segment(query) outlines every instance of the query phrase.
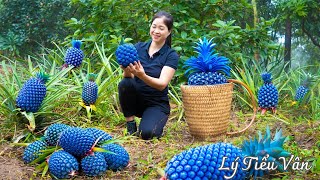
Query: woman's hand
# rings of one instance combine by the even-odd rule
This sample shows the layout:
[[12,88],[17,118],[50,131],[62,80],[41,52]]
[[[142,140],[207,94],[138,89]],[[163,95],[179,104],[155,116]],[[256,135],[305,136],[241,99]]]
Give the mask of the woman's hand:
[[125,69],[121,64],[120,67],[123,71],[123,76],[126,77],[133,78],[134,76],[130,71],[129,67],[128,65]]
[[135,60],[134,64],[130,63],[128,67],[127,67],[131,73],[135,76],[136,76],[141,79],[142,77],[146,75],[143,67],[140,62],[141,61],[136,62]]
[[173,68],[168,66],[164,66],[161,71],[160,77],[159,78],[155,78],[147,75],[144,70],[143,66],[141,64],[139,60],[138,62],[130,63],[128,67],[125,69],[127,69],[135,76],[136,76],[143,81],[148,85],[160,91],[164,90],[167,86],[172,78],[175,72],[175,68],[174,70]]

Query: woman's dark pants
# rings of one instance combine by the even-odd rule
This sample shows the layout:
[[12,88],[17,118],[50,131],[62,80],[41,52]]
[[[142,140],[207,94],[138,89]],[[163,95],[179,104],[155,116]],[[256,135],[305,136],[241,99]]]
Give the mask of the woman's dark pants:
[[135,80],[132,78],[123,78],[121,82],[120,82],[118,86],[119,98],[122,111],[125,117],[136,116],[141,118],[138,132],[141,137],[146,140],[155,137],[160,138],[163,132],[163,129],[168,119],[168,114],[164,112],[163,108],[157,104],[151,102],[145,99],[139,93],[136,89]]

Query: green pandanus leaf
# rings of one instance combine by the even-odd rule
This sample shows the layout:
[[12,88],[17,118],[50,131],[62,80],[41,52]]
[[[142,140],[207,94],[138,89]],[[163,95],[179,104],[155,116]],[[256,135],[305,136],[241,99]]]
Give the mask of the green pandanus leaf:
[[42,172],[42,177],[46,177],[45,176],[47,173],[49,168],[49,164],[48,166],[47,162]]
[[102,152],[116,155],[117,154],[113,152],[105,149],[103,148],[95,147],[91,150],[93,150],[93,152]]
[[26,147],[32,143],[11,143],[11,145],[18,146],[22,146]]
[[37,166],[36,166],[35,170],[40,171],[44,169],[44,168],[47,164],[47,162],[45,161],[43,162]]
[[39,157],[31,162],[30,164],[33,165],[31,164],[43,163],[49,156],[50,155],[57,150],[57,147],[53,147],[55,148],[50,148],[43,150],[40,151],[41,155],[39,155]]
[[95,81],[95,80],[97,76],[95,73],[89,73],[88,76],[88,81]]
[[36,127],[34,114],[32,112],[28,112],[28,113],[24,111],[25,112],[20,113],[22,114],[27,118],[29,122],[28,129],[32,132],[34,131]]
[[40,78],[40,80],[44,85],[50,78],[50,76],[44,72],[42,71],[41,71],[37,73],[36,76],[39,80]]

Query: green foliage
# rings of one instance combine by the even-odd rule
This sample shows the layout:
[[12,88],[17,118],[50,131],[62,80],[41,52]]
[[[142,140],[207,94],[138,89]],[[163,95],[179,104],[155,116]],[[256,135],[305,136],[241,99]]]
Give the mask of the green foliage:
[[274,41],[280,41],[284,40],[286,22],[289,17],[292,24],[292,32],[291,37],[292,51],[292,55],[291,59],[293,68],[297,68],[298,66],[302,66],[313,65],[317,63],[318,56],[320,52],[320,40],[318,35],[320,31],[319,24],[320,15],[319,0],[281,0],[273,1],[257,0],[258,8],[258,12],[259,16],[264,18],[268,20],[275,19],[274,23],[270,27],[270,35]]
[[[2,61],[1,68],[4,73],[0,73],[1,78],[0,83],[0,87],[2,90],[0,94],[0,99],[1,103],[0,110],[0,115],[4,117],[4,125],[9,128],[12,128],[15,123],[19,128],[23,127],[28,121],[28,128],[33,132],[36,128],[39,130],[49,124],[60,118],[62,118],[64,114],[69,112],[70,109],[63,107],[65,103],[72,101],[72,98],[66,98],[70,93],[74,91],[74,88],[61,83],[65,80],[64,76],[71,68],[60,71],[54,62],[52,63],[48,62],[45,58],[41,59],[34,59],[38,62],[33,63],[31,58],[29,57],[27,62],[28,64],[19,63],[16,61],[8,59]],[[16,97],[22,86],[25,81],[39,71],[39,69],[49,73],[51,79],[46,83],[47,91],[46,96],[38,112],[34,113],[20,113],[19,109],[16,108]],[[59,113],[55,112],[59,109]]]
[[6,50],[10,52],[11,52],[10,56],[16,56],[20,54],[19,51],[19,45],[20,47],[23,43],[24,39],[25,38],[21,36],[23,35],[19,35],[15,34],[11,31],[10,31],[5,35],[1,36],[1,33],[0,36],[0,50]]
[[1,114],[5,116],[7,120],[8,119],[11,119],[18,114],[18,113],[15,106],[15,99],[18,93],[17,89],[19,89],[22,87],[22,83],[17,71],[17,65],[16,63],[10,64],[8,64],[4,61],[2,61],[1,67],[1,71],[0,76],[1,80],[0,89],[1,87],[0,95],[1,107],[0,105]]
[[168,93],[170,100],[171,98],[172,103],[176,105],[176,107],[171,110],[171,114],[172,114],[170,119],[176,119],[178,122],[183,118],[184,112],[183,104],[182,99],[179,94],[181,94],[180,87],[178,86],[174,86],[171,84],[169,84],[169,88]]
[[[246,84],[250,89],[253,93],[256,103],[257,101],[257,97],[259,88],[263,85],[263,81],[260,75],[264,72],[268,72],[272,74],[273,82],[278,89],[280,94],[282,90],[286,85],[288,80],[281,79],[284,74],[284,62],[282,56],[278,56],[280,55],[282,50],[279,46],[279,48],[269,52],[273,54],[268,55],[266,56],[261,53],[260,60],[258,63],[256,60],[251,59],[247,59],[241,58],[241,64],[236,65],[232,72],[234,78]],[[251,98],[244,87],[240,87],[235,89],[236,95],[239,99],[237,101],[238,105],[242,108],[249,106],[252,108],[251,102]]]
[[[304,67],[296,69],[291,69],[288,73],[284,72],[283,59],[275,59],[270,62],[265,67],[263,62],[258,63],[254,60],[246,60],[242,59],[242,64],[236,67],[232,72],[234,78],[247,84],[257,99],[258,88],[263,84],[260,74],[265,71],[271,72],[273,79],[273,83],[277,88],[279,92],[279,106],[283,108],[288,108],[295,113],[300,112],[300,111],[305,112],[302,117],[305,118],[314,120],[318,120],[320,116],[319,110],[320,104],[319,105],[320,83],[319,78],[313,78],[316,80],[311,83],[310,89],[304,99],[301,103],[295,104],[294,99],[295,94],[297,89],[301,84],[305,78],[303,74],[307,73],[304,71],[309,67]],[[236,97],[236,102],[238,106],[242,109],[246,107],[251,107],[251,100],[249,95],[243,87],[235,88]],[[296,114],[299,115],[297,118],[301,117],[301,114]]]
[[[153,14],[159,10],[165,10],[171,13],[174,17],[173,40],[173,47],[185,61],[193,52],[192,46],[194,42],[201,37],[206,36],[209,38],[217,38],[213,41],[219,45],[217,50],[223,55],[229,58],[235,63],[242,55],[242,50],[247,49],[247,52],[253,54],[255,48],[270,48],[269,43],[268,29],[272,22],[262,19],[255,30],[252,27],[252,22],[250,22],[251,10],[251,5],[244,1],[229,2],[220,0],[216,1],[176,1],[172,0],[163,2],[160,4],[155,0],[146,2],[144,1],[87,1],[73,0],[72,3],[80,8],[78,10],[81,14],[81,19],[72,18],[67,22],[67,26],[75,33],[68,38],[74,37],[94,42],[101,42],[110,41],[116,37],[131,37],[134,43],[140,41],[145,41],[149,39],[149,27]],[[239,9],[247,13],[240,17],[235,15],[239,13]],[[114,48],[107,45],[107,49],[114,50]],[[92,45],[87,44],[92,49]],[[246,18],[250,20],[243,20]],[[251,54],[244,54],[246,56]]]
[[[115,118],[120,119],[118,112],[120,108],[119,106],[117,90],[117,86],[120,81],[122,77],[122,73],[116,62],[114,58],[112,58],[112,54],[108,56],[105,53],[103,43],[100,47],[98,44],[95,44],[95,51],[100,55],[96,58],[101,62],[93,63],[91,60],[87,59],[84,62],[84,67],[77,72],[72,70],[72,74],[73,76],[71,80],[74,85],[78,90],[77,94],[74,94],[74,97],[80,101],[81,101],[81,90],[83,85],[87,80],[86,74],[93,73],[98,74],[95,81],[98,86],[98,98],[95,104],[96,109],[94,114],[92,110],[87,112],[88,119],[91,119],[91,115],[94,119],[109,118],[113,119]],[[79,105],[78,112],[81,108]]]
[[52,47],[51,41],[56,41],[62,39],[65,35],[69,33],[68,29],[64,28],[64,21],[69,18],[72,12],[72,8],[68,2],[68,0],[30,0],[20,1],[2,0],[1,4],[0,13],[0,50],[4,50],[7,55],[25,55],[33,51],[40,51],[40,45],[48,47]]
[[[5,118],[5,127],[14,127],[13,124],[18,124],[18,129],[24,129],[24,125],[28,122],[30,131],[34,131],[35,127],[37,132],[46,126],[59,120],[71,120],[80,114],[76,114],[82,109],[78,104],[81,99],[81,91],[83,83],[87,81],[86,73],[94,72],[98,74],[96,81],[99,87],[99,97],[97,101],[97,111],[94,115],[95,118],[104,118],[113,119],[116,125],[120,119],[119,110],[120,109],[117,94],[117,85],[123,75],[112,54],[107,56],[103,44],[99,47],[96,43],[94,51],[96,55],[92,57],[92,61],[88,58],[86,58],[81,69],[73,69],[69,68],[61,71],[65,49],[62,47],[57,46],[57,50],[44,49],[48,53],[41,57],[29,57],[27,63],[20,61],[7,59],[2,62],[0,77],[1,75],[0,85],[1,91],[0,95],[1,107],[0,116]],[[21,115],[15,104],[15,100],[18,93],[26,79],[27,79],[40,69],[49,73],[51,79],[46,83],[47,89],[47,94],[39,111],[33,114],[27,113]],[[24,132],[24,137],[28,134]],[[65,116],[67,114],[70,116]]]

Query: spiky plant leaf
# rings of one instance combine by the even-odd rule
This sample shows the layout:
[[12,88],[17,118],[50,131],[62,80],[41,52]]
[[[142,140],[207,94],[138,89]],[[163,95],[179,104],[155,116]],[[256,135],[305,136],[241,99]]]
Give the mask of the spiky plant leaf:
[[42,154],[37,158],[30,163],[30,165],[41,163],[45,161],[56,149],[57,151],[57,148],[52,148],[48,149],[42,150],[41,151]]
[[29,122],[28,129],[32,132],[34,131],[36,127],[34,114],[32,112],[28,112],[28,113],[24,111],[20,113],[22,114],[27,118]]
[[46,164],[42,172],[42,173],[41,177],[44,178],[47,173],[49,169],[49,168],[48,164]]

